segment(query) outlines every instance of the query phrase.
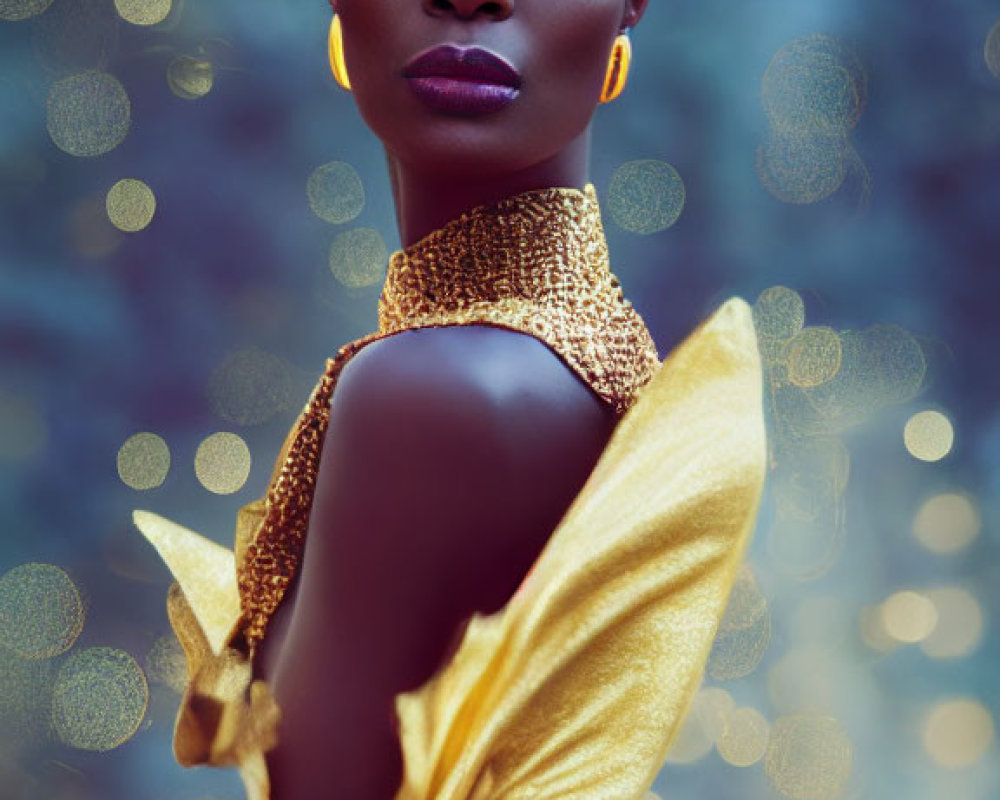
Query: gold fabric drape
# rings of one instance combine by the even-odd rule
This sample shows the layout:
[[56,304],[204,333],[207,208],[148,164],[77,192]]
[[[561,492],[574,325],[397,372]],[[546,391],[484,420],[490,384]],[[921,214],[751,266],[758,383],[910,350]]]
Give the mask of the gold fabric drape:
[[175,727],[175,753],[180,763],[238,767],[251,800],[271,797],[264,755],[280,736],[280,714],[264,681],[252,682],[252,651],[296,566],[312,497],[294,497],[296,514],[281,514],[285,528],[273,523],[282,496],[275,486],[300,486],[287,476],[315,476],[328,406],[341,367],[365,344],[406,328],[447,324],[492,324],[540,337],[623,416],[595,468],[520,589],[501,612],[472,619],[452,660],[421,689],[396,697],[405,775],[396,800],[638,799],[650,786],[698,685],[755,517],[766,467],[760,366],[750,308],[739,298],[728,301],[661,364],[647,331],[610,272],[595,192],[590,185],[586,190],[540,190],[470,212],[408,250],[394,254],[380,305],[380,331],[341,348],[281,450],[268,497],[245,506],[239,515],[234,552],[149,512],[136,512],[135,522],[161,553],[177,580],[168,597],[169,618],[185,650],[190,675]]

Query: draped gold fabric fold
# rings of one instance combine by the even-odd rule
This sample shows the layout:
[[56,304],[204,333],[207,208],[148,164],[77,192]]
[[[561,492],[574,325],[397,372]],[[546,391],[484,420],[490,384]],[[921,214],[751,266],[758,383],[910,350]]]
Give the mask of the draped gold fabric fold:
[[[367,343],[407,328],[449,324],[492,324],[528,333],[547,343],[574,371],[623,415],[591,475],[517,593],[500,613],[473,617],[452,660],[421,689],[396,697],[405,772],[396,800],[639,799],[652,782],[698,685],[756,514],[766,466],[760,366],[750,309],[741,299],[729,300],[661,364],[644,325],[611,275],[593,186],[584,190],[541,190],[472,211],[407,251],[394,254],[380,304],[380,331],[341,348],[291,432],[277,460],[268,497],[245,506],[238,516],[234,553],[159,516],[136,511],[135,522],[160,552],[177,579],[168,599],[169,619],[184,648],[190,675],[175,727],[174,750],[180,763],[239,767],[250,800],[271,798],[264,755],[280,736],[280,713],[265,682],[252,680],[253,649],[288,582],[305,529],[311,497],[298,497],[285,529],[274,524],[280,488],[308,486],[318,467],[315,454],[337,375],[348,359]],[[278,586],[258,595],[255,587]]]
[[698,685],[756,516],[766,468],[760,368],[749,307],[732,299],[668,358],[619,425],[594,470],[525,581],[505,609],[488,617],[474,617],[451,664],[420,690],[396,698],[407,776],[396,800],[600,800],[639,800],[651,785]]

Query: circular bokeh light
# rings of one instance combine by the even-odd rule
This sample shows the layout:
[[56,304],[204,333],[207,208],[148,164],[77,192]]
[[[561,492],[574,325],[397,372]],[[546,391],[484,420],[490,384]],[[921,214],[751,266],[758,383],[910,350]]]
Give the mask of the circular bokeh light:
[[138,232],[147,227],[151,222],[156,210],[156,201],[154,193],[146,183],[135,179],[122,179],[115,183],[108,192],[106,199],[106,207],[108,218],[116,228],[124,232]]
[[157,638],[146,657],[146,673],[150,681],[163,684],[178,693],[183,693],[187,683],[187,662],[181,645],[175,635],[168,635]]
[[385,276],[389,255],[383,238],[377,230],[370,228],[360,228],[338,234],[332,245],[329,256],[329,265],[335,277],[347,288],[361,288],[382,282]]
[[803,713],[781,716],[775,721],[771,730],[765,757],[765,771],[772,784],[783,794],[795,800],[831,800],[839,795],[850,776],[852,765],[852,748],[850,740],[840,724],[835,718],[819,714]]
[[805,317],[805,308],[803,300],[799,293],[787,287],[781,286],[774,286],[763,291],[758,297],[753,307],[753,316],[756,329],[760,336],[781,339],[792,337],[803,328]]
[[53,0],[0,0],[0,20],[13,21],[25,20],[43,13],[52,4]]
[[207,437],[198,447],[195,458],[195,472],[200,483],[211,492],[224,495],[237,492],[244,486],[249,476],[252,464],[251,454],[244,440],[234,433],[219,432]]
[[254,348],[233,352],[225,358],[213,372],[209,381],[207,391],[210,403],[216,414],[226,421],[241,425],[257,425],[267,421],[282,411],[294,408],[293,377],[291,367],[278,357]]
[[153,433],[143,432],[131,436],[119,449],[117,459],[118,472],[121,479],[125,484],[136,490],[147,490],[157,488],[164,482],[170,469],[171,459],[169,447],[161,437]]
[[885,631],[896,640],[905,643],[916,643],[926,638],[934,629],[938,621],[936,607],[925,595],[909,590],[904,590],[895,593],[886,599],[881,606],[882,624]]
[[191,100],[202,98],[210,92],[214,85],[214,68],[212,62],[207,59],[184,55],[173,58],[167,68],[167,78],[169,87],[174,94],[182,99]]
[[1000,20],[992,26],[988,33],[984,45],[984,56],[987,66],[992,74],[998,79],[1000,79]]
[[95,751],[107,751],[122,745],[138,731],[148,705],[149,691],[145,676],[136,661],[126,652],[104,647],[95,647],[73,653],[60,668],[53,691],[52,720],[56,733],[65,744],[80,749]]
[[816,203],[830,196],[839,189],[846,175],[844,155],[845,141],[840,137],[828,134],[772,132],[758,148],[756,155],[756,172],[763,186],[776,198],[785,203],[802,205]]
[[989,710],[976,700],[968,698],[960,698],[939,703],[930,710],[923,722],[923,745],[929,756],[940,766],[955,769],[967,767],[978,762],[987,751],[994,738],[994,723]]
[[362,181],[355,169],[346,162],[335,161],[322,165],[314,170],[307,181],[307,194],[310,207],[317,216],[330,223],[343,224],[356,218],[361,212],[365,203],[365,193]]
[[982,641],[984,626],[984,614],[978,601],[969,591],[960,587],[940,587],[926,591],[925,595],[934,606],[937,617],[937,623],[929,635],[920,642],[921,649],[931,658],[960,658],[969,655]]
[[955,553],[965,548],[979,536],[982,525],[981,517],[971,498],[959,493],[941,493],[928,498],[922,505],[913,522],[913,534],[924,547],[933,552],[943,554]]
[[626,231],[648,235],[670,228],[678,221],[686,201],[686,191],[683,180],[675,168],[666,162],[655,160],[638,160],[622,164],[612,175],[608,195],[608,210],[614,222]]
[[99,71],[89,71],[62,79],[52,85],[47,98],[47,129],[55,145],[70,155],[81,157],[99,156],[117,147],[127,136],[131,119],[131,108],[129,98],[122,84],[112,75]]
[[0,643],[27,659],[46,659],[59,655],[71,647],[83,629],[85,613],[80,593],[70,577],[60,568],[51,564],[30,563],[15,568],[0,577]]
[[172,8],[172,0],[114,0],[115,6],[122,19],[135,25],[144,26],[154,25],[164,20],[169,15]]
[[836,331],[828,327],[808,327],[800,331],[786,344],[786,356],[788,380],[794,385],[805,388],[819,386],[831,380],[840,369],[842,354],[840,338]]
[[767,67],[762,83],[762,104],[772,126],[778,130],[808,133],[845,134],[856,125],[862,114],[867,101],[867,76],[856,54],[834,37],[818,34],[794,39],[778,50]]
[[760,760],[766,752],[770,726],[763,714],[750,707],[742,707],[734,710],[728,715],[723,733],[716,743],[717,752],[726,761],[734,766],[747,767]]
[[904,429],[904,443],[909,453],[917,459],[929,462],[939,461],[950,453],[954,442],[954,430],[948,417],[938,411],[928,410],[914,414],[907,422]]

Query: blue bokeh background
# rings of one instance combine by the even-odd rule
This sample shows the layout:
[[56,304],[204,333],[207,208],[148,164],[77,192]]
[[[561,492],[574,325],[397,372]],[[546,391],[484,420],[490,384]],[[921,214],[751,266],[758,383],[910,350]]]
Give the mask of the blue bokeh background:
[[[274,455],[295,415],[297,403],[261,424],[240,426],[218,418],[205,392],[215,367],[232,352],[255,347],[290,363],[300,400],[339,345],[375,329],[379,285],[349,290],[335,281],[326,262],[333,237],[352,226],[375,227],[393,250],[399,243],[382,149],[329,73],[326,61],[327,4],[221,0],[178,3],[165,23],[143,28],[118,19],[111,0],[58,0],[36,19],[0,23],[0,395],[31,405],[44,440],[26,456],[0,455],[0,573],[27,562],[51,562],[67,570],[86,597],[88,620],[77,646],[108,645],[142,657],[168,629],[163,602],[170,576],[131,527],[132,508],[153,509],[228,544],[236,508],[263,492]],[[637,158],[669,161],[683,177],[688,201],[676,226],[646,237],[607,224],[612,266],[664,354],[721,300],[736,293],[752,301],[768,286],[787,285],[803,294],[809,322],[841,329],[898,324],[930,343],[932,375],[918,398],[873,414],[846,435],[852,458],[844,549],[835,567],[813,582],[761,581],[772,604],[774,636],[758,673],[725,685],[736,698],[770,716],[762,674],[792,645],[795,610],[813,596],[833,597],[852,618],[898,589],[950,583],[968,587],[981,604],[986,630],[976,650],[963,659],[938,662],[909,647],[881,653],[850,643],[871,694],[846,692],[840,720],[854,744],[854,768],[843,798],[983,800],[1000,796],[995,742],[975,765],[951,770],[936,766],[921,748],[919,714],[943,697],[971,696],[996,716],[1000,702],[995,676],[1000,599],[996,525],[1000,508],[1000,387],[996,357],[1000,334],[1000,84],[984,59],[984,43],[1000,12],[991,0],[755,0],[746,2],[656,0],[633,35],[634,61],[629,85],[620,99],[597,110],[591,177],[602,197],[617,166]],[[813,34],[833,36],[857,52],[868,79],[868,102],[850,140],[865,173],[866,189],[847,184],[827,199],[806,205],[782,202],[765,189],[755,169],[756,151],[768,132],[760,84],[771,58],[787,41]],[[155,684],[146,722],[132,740],[109,753],[86,753],[44,738],[20,741],[0,763],[24,797],[174,800],[241,797],[236,775],[214,770],[182,771],[170,757],[170,735],[177,694]],[[97,67],[116,75],[132,99],[132,126],[124,143],[102,157],[76,158],[58,150],[45,131],[48,86],[67,74]],[[152,224],[98,259],[80,254],[74,227],[82,203],[99,199],[122,177],[140,178],[155,190],[158,210]],[[973,545],[950,557],[923,552],[908,531],[915,511],[927,493],[956,488],[974,497],[984,524]],[[667,766],[654,787],[665,799],[780,797],[758,765],[741,770],[712,755],[689,765]],[[231,496],[212,495],[198,484],[191,465],[199,441],[217,430],[237,431],[249,444],[255,462],[246,487]],[[305,183],[316,166],[335,160],[351,163],[364,181],[367,201],[359,218],[342,227],[324,222],[310,211]],[[154,431],[169,443],[174,463],[163,486],[140,494],[121,482],[114,463],[121,443],[138,431]],[[902,429],[909,415],[927,407],[945,411],[956,428],[956,447],[938,464],[918,463],[903,448]],[[198,101],[174,96],[164,74],[173,57],[202,52],[215,66],[215,86]],[[46,18],[82,9],[78,43],[45,39]]]

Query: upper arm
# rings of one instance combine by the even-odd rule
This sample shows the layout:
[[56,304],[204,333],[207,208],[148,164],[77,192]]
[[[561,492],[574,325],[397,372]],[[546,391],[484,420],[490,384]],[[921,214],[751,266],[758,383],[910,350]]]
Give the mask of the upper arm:
[[316,491],[292,631],[292,641],[309,631],[311,639],[325,631],[339,640],[336,646],[370,682],[399,690],[417,687],[434,673],[461,623],[473,612],[497,610],[512,593],[591,470],[608,434],[609,412],[542,344],[528,337],[493,336],[506,351],[491,350],[477,341],[478,362],[470,366],[470,354],[454,335],[412,330],[362,350],[343,370],[335,392]]

